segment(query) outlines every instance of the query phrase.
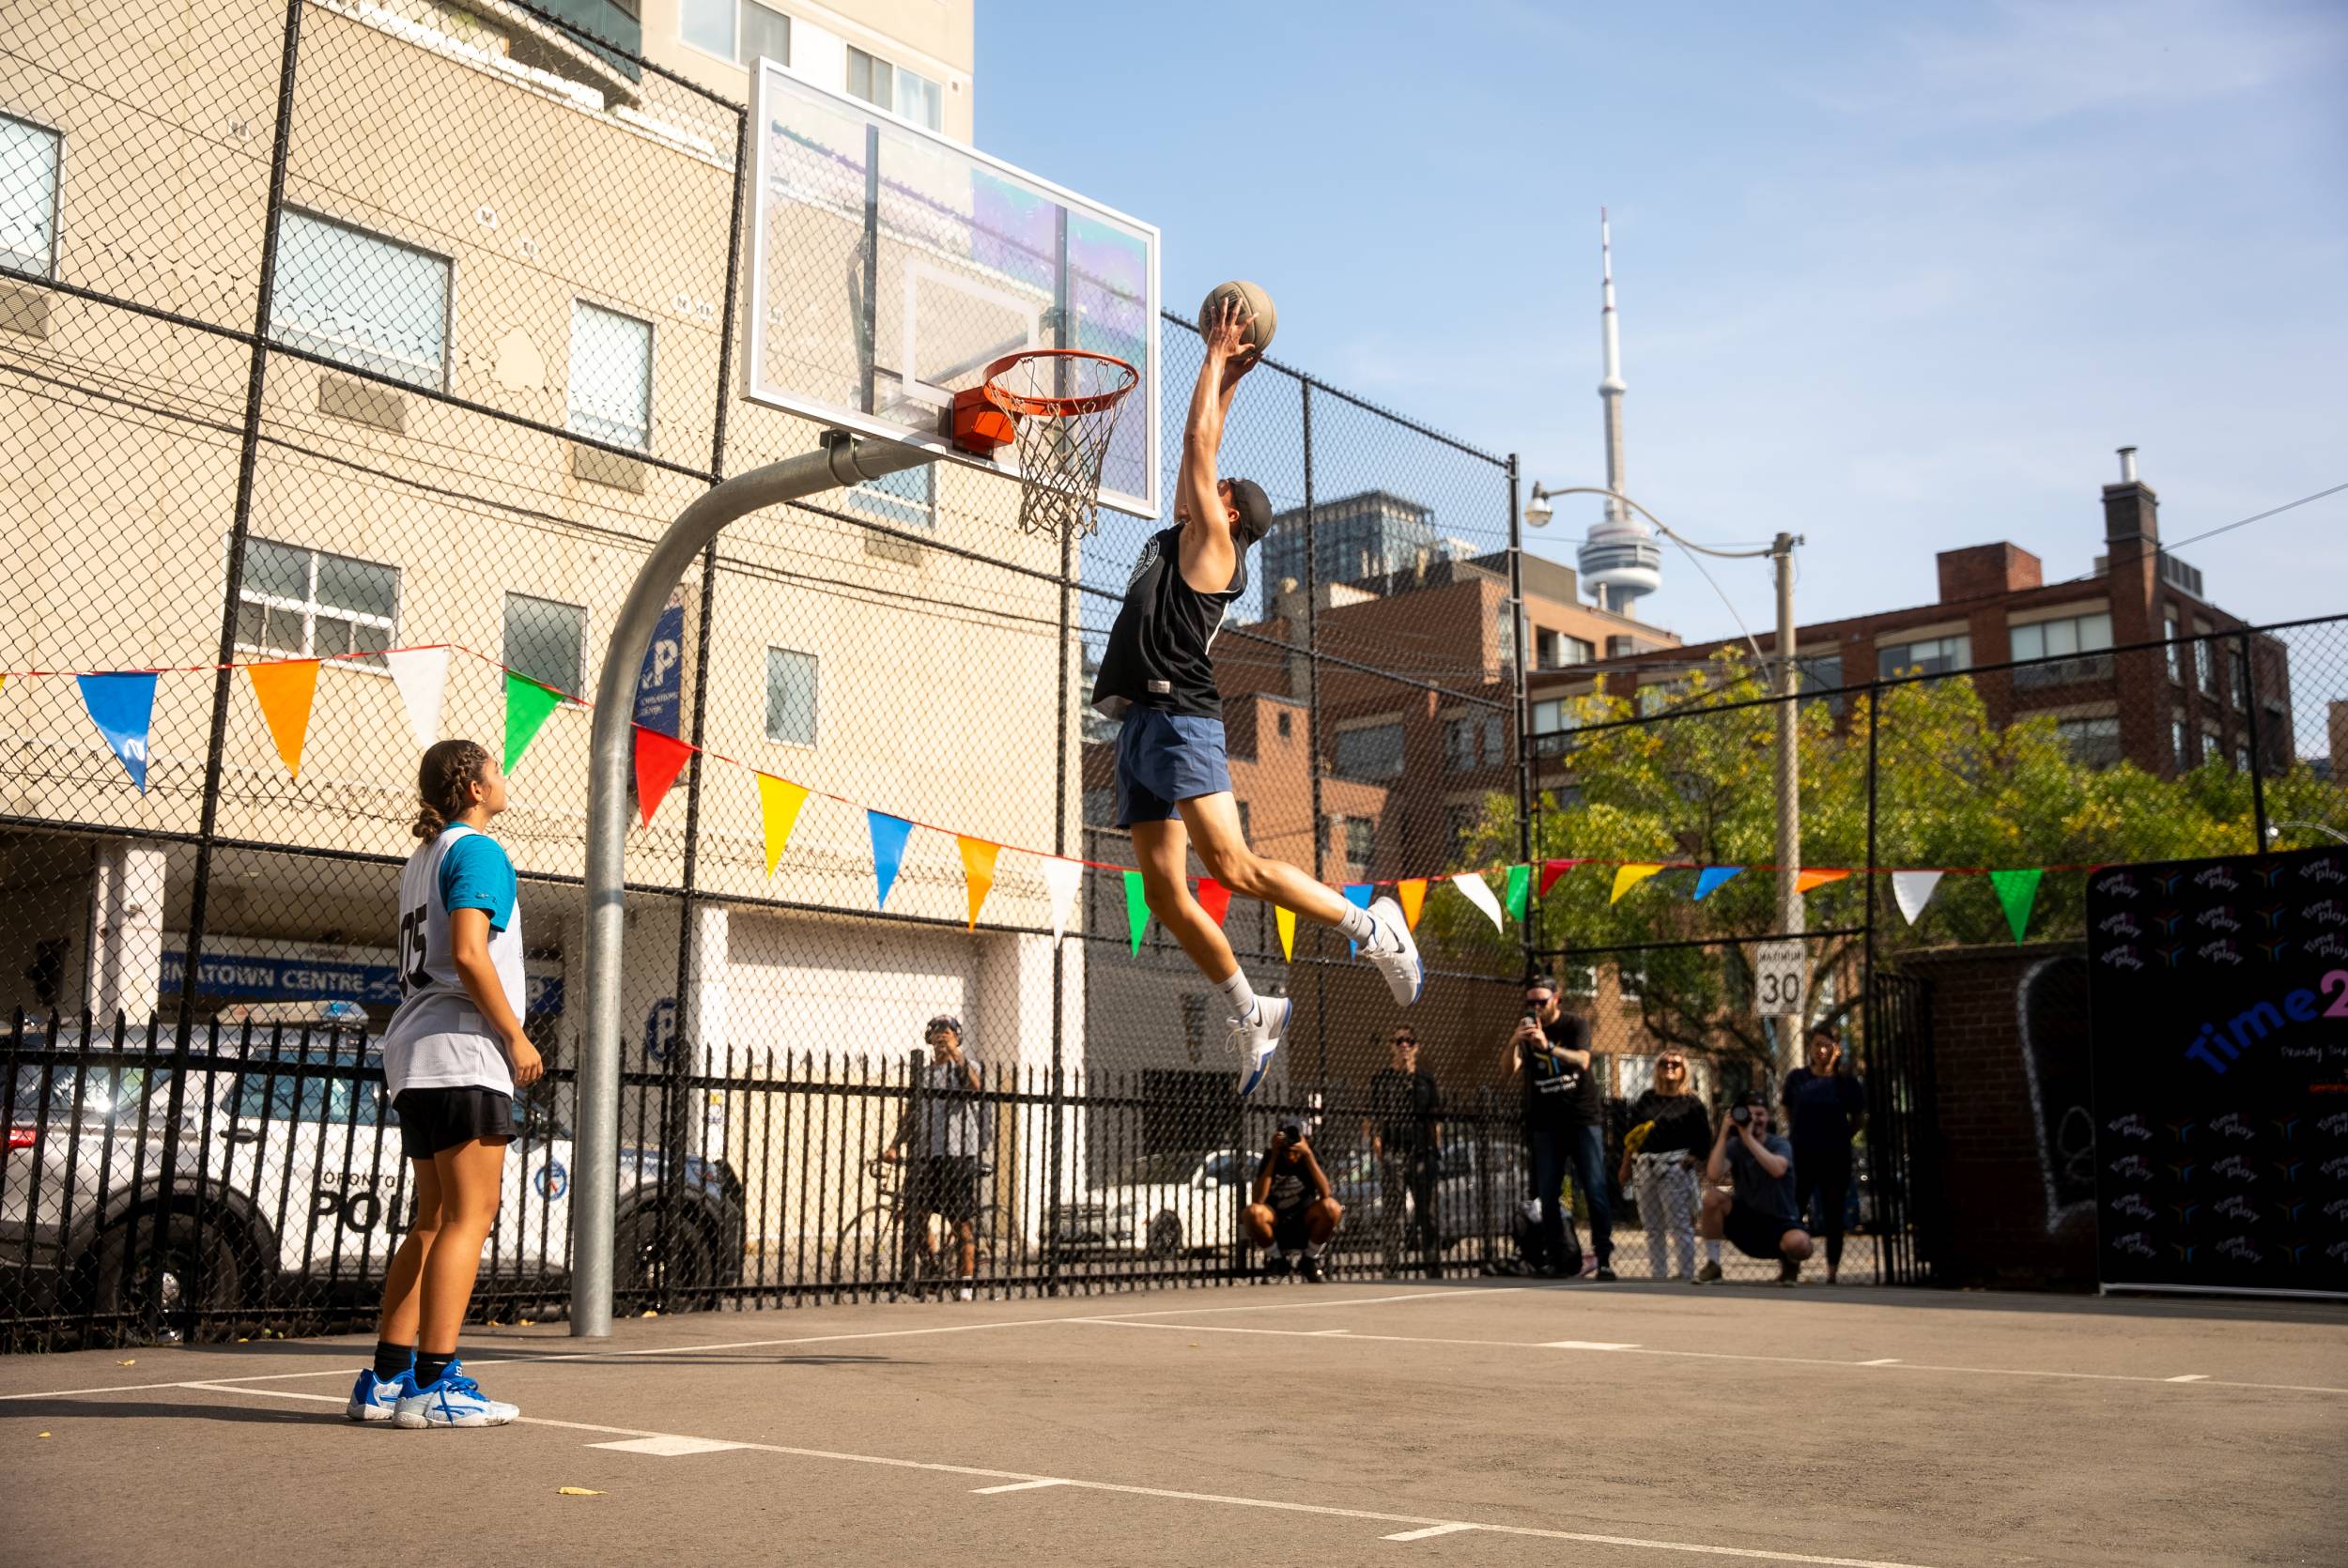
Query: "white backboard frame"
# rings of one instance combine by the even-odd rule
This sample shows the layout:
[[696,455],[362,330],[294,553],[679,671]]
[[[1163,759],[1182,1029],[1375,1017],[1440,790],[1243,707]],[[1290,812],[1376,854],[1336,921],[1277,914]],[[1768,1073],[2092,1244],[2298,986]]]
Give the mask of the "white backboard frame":
[[[1018,472],[1015,445],[988,456],[962,451],[943,434],[943,416],[951,400],[948,392],[906,376],[901,389],[908,400],[940,410],[940,429],[926,433],[775,383],[767,374],[765,301],[770,298],[770,269],[781,264],[767,254],[768,205],[774,198],[768,149],[775,109],[787,98],[814,102],[831,112],[879,126],[886,137],[924,141],[1070,209],[1145,238],[1147,248],[1143,385],[1122,412],[1120,423],[1138,420],[1144,427],[1144,486],[1136,492],[1102,485],[1101,505],[1141,518],[1156,520],[1162,514],[1162,427],[1157,401],[1162,350],[1159,228],[878,107],[803,79],[773,60],[761,60],[752,70],[751,167],[749,335],[744,394],[750,400],[785,410],[826,426],[915,447],[947,460],[1015,477]],[[982,292],[978,286],[919,259],[904,263],[905,342],[912,346],[916,279]],[[1002,302],[1027,318],[1031,346],[1041,346],[1042,315],[1008,294]]]

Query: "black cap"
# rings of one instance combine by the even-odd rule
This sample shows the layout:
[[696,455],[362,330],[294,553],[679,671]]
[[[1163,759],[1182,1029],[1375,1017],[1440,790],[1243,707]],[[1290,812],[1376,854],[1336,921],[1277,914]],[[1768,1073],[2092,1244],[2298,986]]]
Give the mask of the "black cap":
[[1268,496],[1259,484],[1250,479],[1235,478],[1230,480],[1229,502],[1240,516],[1234,530],[1248,545],[1259,541],[1268,533],[1273,525],[1274,513]]
[[1278,1133],[1293,1143],[1305,1137],[1305,1125],[1301,1119],[1290,1118],[1282,1121],[1277,1128]]
[[942,1031],[950,1031],[959,1039],[965,1034],[959,1019],[950,1015],[939,1015],[931,1019],[924,1026],[923,1033],[924,1037]]

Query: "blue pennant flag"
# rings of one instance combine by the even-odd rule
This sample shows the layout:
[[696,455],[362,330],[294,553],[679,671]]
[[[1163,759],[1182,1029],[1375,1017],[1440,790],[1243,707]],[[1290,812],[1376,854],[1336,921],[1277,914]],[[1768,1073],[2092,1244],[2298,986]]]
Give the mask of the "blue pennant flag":
[[1701,900],[1723,884],[1740,874],[1744,867],[1707,867],[1701,871],[1693,894],[1694,899]]
[[[1370,904],[1375,888],[1375,884],[1358,884],[1343,885],[1342,892],[1345,899],[1358,908],[1367,910]],[[1349,945],[1351,953],[1358,956],[1358,943]]]
[[147,785],[149,731],[157,677],[153,672],[79,675],[76,679],[88,715],[142,794]]
[[899,870],[912,823],[908,821],[868,808],[868,824],[873,845],[878,896],[877,908],[884,908]]

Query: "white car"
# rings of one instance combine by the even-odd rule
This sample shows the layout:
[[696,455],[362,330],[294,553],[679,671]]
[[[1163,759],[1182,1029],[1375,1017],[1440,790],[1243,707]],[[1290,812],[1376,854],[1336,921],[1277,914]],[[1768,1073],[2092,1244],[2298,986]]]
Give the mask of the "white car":
[[1141,1157],[1100,1185],[1059,1207],[1047,1223],[1047,1247],[1060,1254],[1129,1255],[1162,1258],[1230,1249],[1239,1237],[1239,1215],[1259,1155],[1228,1148],[1206,1152],[1180,1151]]

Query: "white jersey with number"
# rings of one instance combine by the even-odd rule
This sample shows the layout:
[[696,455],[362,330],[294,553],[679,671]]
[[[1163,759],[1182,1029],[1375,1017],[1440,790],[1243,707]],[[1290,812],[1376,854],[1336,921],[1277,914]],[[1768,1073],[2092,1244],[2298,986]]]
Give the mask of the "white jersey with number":
[[[402,873],[399,898],[398,955],[403,998],[380,1042],[388,1089],[394,1098],[408,1088],[480,1087],[512,1095],[515,1086],[502,1042],[466,991],[453,958],[449,896],[455,892],[458,908],[483,908],[492,920],[487,952],[514,1016],[522,1017],[526,999],[520,914],[510,865],[492,838],[458,822],[413,852]],[[450,858],[467,839],[478,840],[460,856],[465,866],[451,865]],[[466,871],[463,882],[453,881],[450,872]]]

